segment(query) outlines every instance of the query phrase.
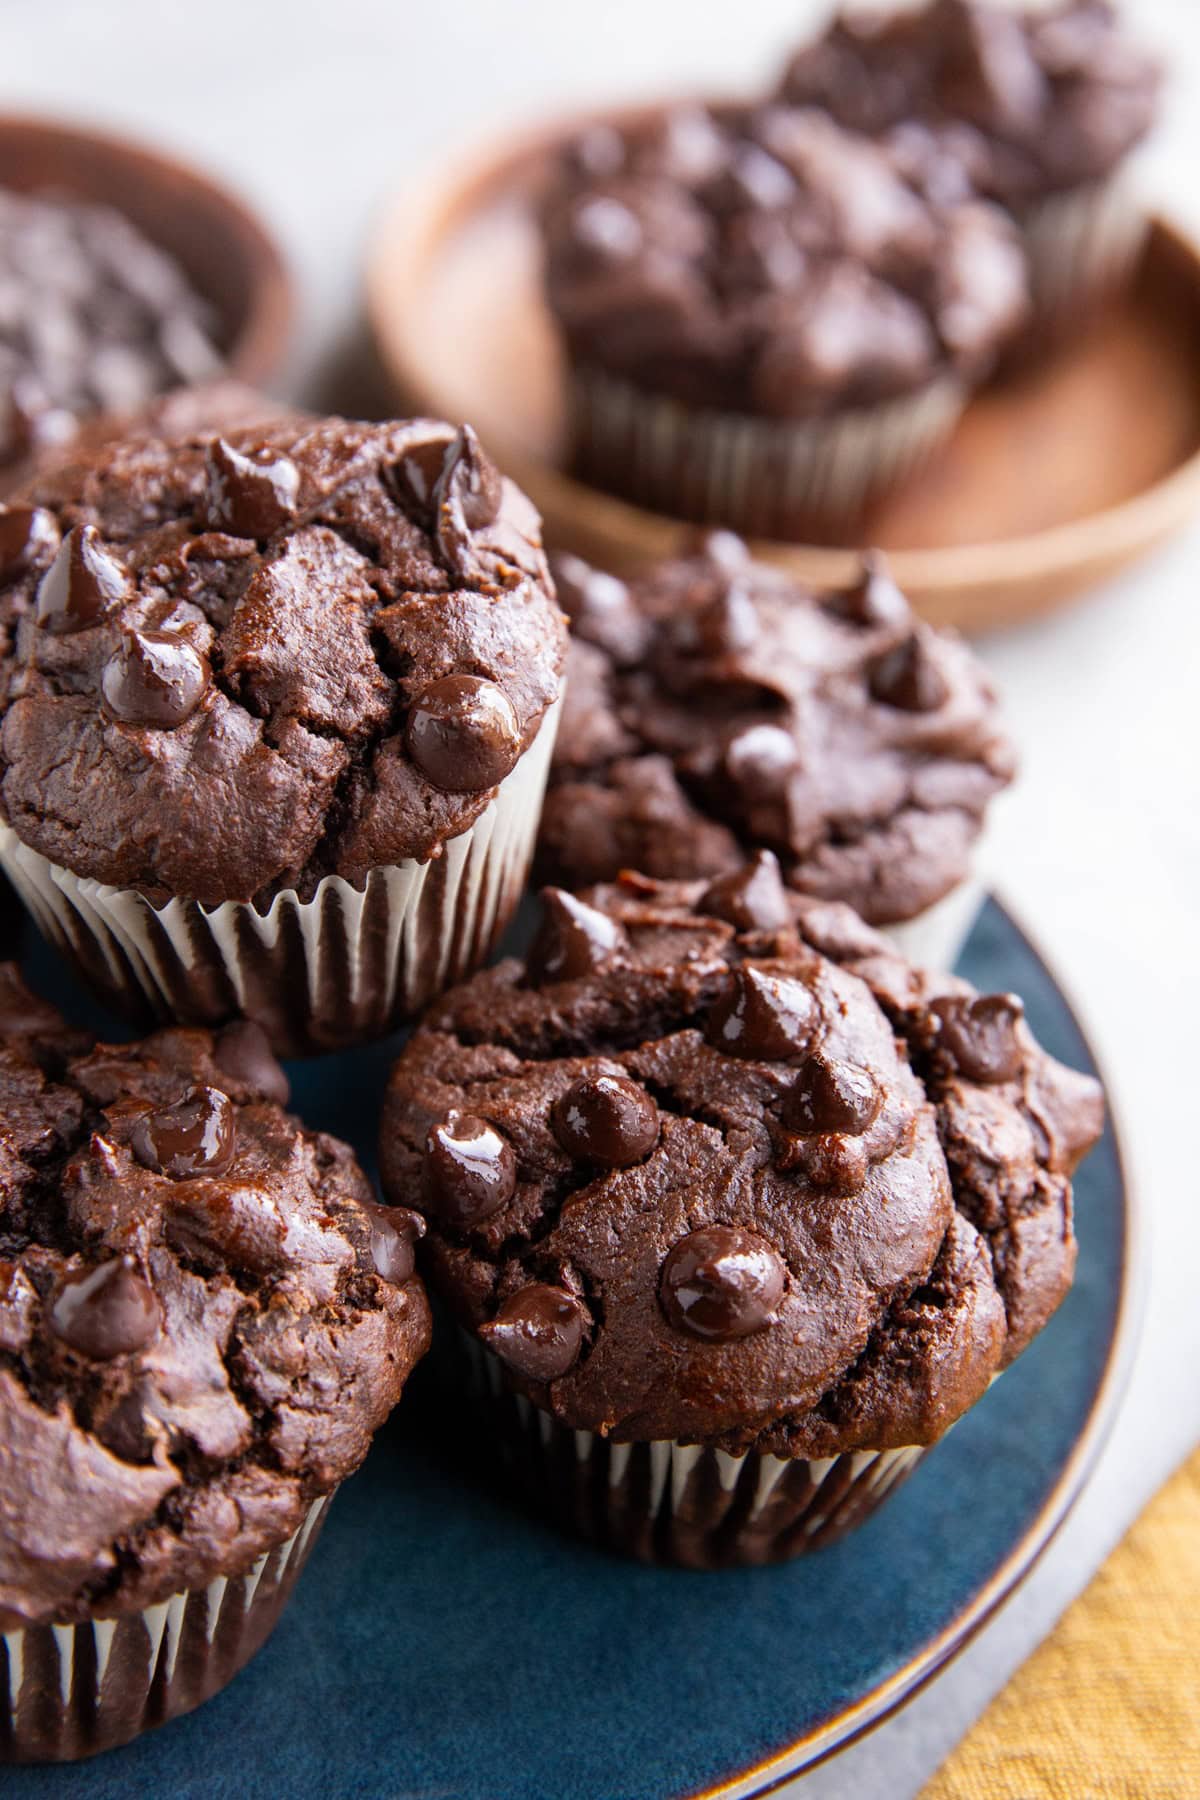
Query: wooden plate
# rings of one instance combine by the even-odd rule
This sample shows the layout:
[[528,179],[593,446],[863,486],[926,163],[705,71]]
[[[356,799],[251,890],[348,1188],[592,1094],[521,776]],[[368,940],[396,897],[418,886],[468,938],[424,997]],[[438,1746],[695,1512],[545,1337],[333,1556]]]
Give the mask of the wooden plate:
[[[979,631],[1040,613],[1077,596],[1147,552],[1200,509],[1200,251],[1167,221],[1155,218],[1132,291],[1121,305],[1048,362],[981,393],[950,444],[914,483],[867,522],[859,541],[887,547],[898,579],[921,610],[934,621]],[[670,552],[686,527],[573,481],[562,467],[562,371],[555,333],[539,294],[538,247],[528,199],[550,152],[561,139],[562,126],[485,155],[404,197],[381,221],[366,267],[368,317],[384,369],[406,409],[472,421],[492,450],[542,507],[550,539],[620,571]],[[846,583],[856,566],[852,550],[762,542],[755,549],[818,586]]]

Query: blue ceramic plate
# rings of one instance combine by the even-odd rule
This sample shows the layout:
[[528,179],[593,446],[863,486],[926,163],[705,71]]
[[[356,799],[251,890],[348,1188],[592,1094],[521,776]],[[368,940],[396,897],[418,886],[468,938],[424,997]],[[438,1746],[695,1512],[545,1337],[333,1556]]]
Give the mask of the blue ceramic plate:
[[[878,1720],[953,1655],[1036,1560],[1074,1500],[1105,1434],[1127,1352],[1130,1220],[1117,1144],[1109,1131],[1076,1182],[1080,1259],[1074,1290],[1038,1341],[874,1518],[840,1544],[784,1567],[701,1575],[631,1566],[551,1533],[460,1470],[438,1438],[444,1410],[418,1392],[379,1439],[364,1469],[341,1493],[296,1597],[271,1642],[233,1685],[200,1711],[88,1766],[3,1772],[4,1800],[319,1800],[354,1796],[451,1800],[652,1800],[761,1794]],[[1054,979],[1008,916],[993,902],[982,913],[961,966],[981,987],[1022,992],[1034,1030],[1053,1053],[1079,1067],[1093,1066],[1085,1041]],[[352,1139],[373,1158],[373,1120],[389,1053],[378,1049],[295,1069],[295,1105],[312,1121]],[[34,980],[63,1000],[62,978],[40,948],[29,959]]]

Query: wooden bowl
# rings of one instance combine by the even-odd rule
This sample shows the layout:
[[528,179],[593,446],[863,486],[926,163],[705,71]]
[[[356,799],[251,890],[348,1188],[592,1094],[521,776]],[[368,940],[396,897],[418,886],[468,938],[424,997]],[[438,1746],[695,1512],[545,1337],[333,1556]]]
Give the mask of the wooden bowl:
[[147,238],[178,260],[196,290],[211,304],[217,318],[216,341],[230,374],[251,385],[262,385],[278,370],[287,348],[293,311],[292,285],[280,251],[260,220],[240,200],[205,176],[146,147],[109,135],[28,117],[3,115],[0,119],[0,186],[21,192],[56,191],[78,200],[108,204],[126,216]]
[[[1081,594],[1148,552],[1200,509],[1200,251],[1167,221],[1156,218],[1128,297],[1048,361],[987,388],[974,400],[953,440],[913,483],[866,520],[856,542],[887,548],[897,579],[927,618],[977,632],[1044,612]],[[368,317],[382,364],[405,409],[472,421],[497,457],[542,508],[550,540],[620,572],[672,552],[688,526],[600,493],[572,478],[563,467],[563,379],[556,333],[540,296],[538,247],[530,196],[566,128],[560,125],[474,159],[399,201],[383,218],[371,248],[366,274]],[[856,567],[855,546],[821,547],[759,541],[754,550],[818,587],[845,584]]]

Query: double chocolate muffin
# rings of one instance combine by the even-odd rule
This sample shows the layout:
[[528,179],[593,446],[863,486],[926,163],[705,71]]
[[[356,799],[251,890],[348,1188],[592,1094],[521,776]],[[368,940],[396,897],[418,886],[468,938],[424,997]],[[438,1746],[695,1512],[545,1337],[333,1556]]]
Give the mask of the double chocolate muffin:
[[425,1214],[427,1275],[452,1308],[485,1372],[499,1423],[533,1490],[587,1535],[640,1557],[703,1566],[776,1560],[828,1541],[864,1516],[1040,1331],[1069,1287],[1075,1262],[1070,1176],[1102,1126],[1098,1084],[1055,1063],[1033,1041],[1015,995],[978,995],[965,982],[915,971],[846,907],[789,894],[768,857],[729,880],[659,885],[637,875],[574,897],[551,888],[527,962],[504,961],[438,1001],[394,1067],[383,1114],[381,1158],[389,1198]]
[[237,1022],[219,1033],[170,1028],[138,1044],[93,1046],[29,993],[8,964],[0,972],[0,1611],[7,1693],[0,1715],[0,1760],[62,1760],[107,1748],[196,1705],[226,1683],[263,1642],[281,1612],[333,1490],[357,1467],[430,1338],[429,1308],[412,1263],[419,1218],[379,1207],[349,1148],[286,1114],[287,1082],[257,1025]]
[[559,157],[543,212],[546,295],[568,353],[571,455],[578,473],[608,490],[677,516],[784,539],[841,530],[953,425],[966,396],[1026,315],[1025,259],[1009,221],[965,192],[944,197],[918,186],[888,147],[843,131],[827,114],[767,100],[758,105],[666,109],[623,128],[594,126]]
[[916,619],[878,557],[865,557],[861,579],[851,591],[817,595],[780,570],[753,562],[739,540],[724,532],[701,541],[695,554],[662,564],[628,585],[566,556],[555,564],[559,596],[572,621],[568,690],[541,830],[538,865],[543,879],[570,887],[612,879],[625,867],[666,879],[727,875],[758,848],[778,855],[789,887],[822,898],[848,901],[872,923],[914,922],[907,945],[916,960],[952,962],[975,899],[928,911],[964,883],[989,801],[1012,777],[1014,762],[987,675],[963,642]]
[[144,1012],[205,1024],[241,1014],[258,1018],[281,1050],[327,1049],[381,1033],[486,956],[514,906],[526,873],[557,716],[565,633],[542,555],[539,517],[521,492],[501,476],[470,430],[425,420],[378,425],[286,415],[229,428],[227,402],[212,424],[185,409],[178,430],[152,421],[46,470],[0,514],[0,859],[42,926],[107,996]]

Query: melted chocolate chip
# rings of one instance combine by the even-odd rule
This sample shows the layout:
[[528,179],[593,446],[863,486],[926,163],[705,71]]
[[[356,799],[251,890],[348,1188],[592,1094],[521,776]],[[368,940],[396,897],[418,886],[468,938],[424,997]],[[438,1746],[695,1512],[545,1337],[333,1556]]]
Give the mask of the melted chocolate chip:
[[300,480],[299,471],[290,458],[266,445],[243,453],[218,436],[209,443],[206,459],[206,487],[203,505],[204,522],[210,530],[223,531],[245,538],[266,539],[295,519]]
[[418,1214],[404,1207],[389,1208],[364,1200],[360,1205],[369,1223],[369,1249],[376,1272],[384,1281],[394,1285],[401,1285],[410,1279],[415,1270],[415,1241],[425,1234],[425,1222]]
[[121,723],[159,729],[174,729],[190,718],[210,684],[211,673],[207,659],[178,634],[155,631],[127,631],[101,674],[101,690],[105,712]]
[[807,1050],[820,1022],[819,1006],[812,992],[795,978],[776,976],[750,963],[735,971],[728,989],[710,1010],[706,1027],[708,1041],[727,1054],[748,1059],[783,1060],[799,1056]]
[[286,1107],[290,1098],[290,1086],[284,1070],[272,1051],[268,1037],[262,1026],[252,1020],[234,1021],[221,1031],[216,1043],[215,1060],[217,1067],[246,1087],[279,1106]]
[[134,1126],[132,1144],[135,1156],[146,1167],[178,1180],[200,1175],[217,1175],[225,1171],[232,1161],[236,1139],[235,1109],[226,1095],[213,1087],[202,1086],[191,1089],[177,1104],[142,1115]]
[[442,436],[412,443],[389,471],[389,476],[402,508],[420,523],[428,523],[432,516],[435,489],[441,474],[451,440]]
[[974,996],[949,996],[935,1001],[931,1009],[939,1022],[938,1044],[961,1074],[968,1080],[982,1084],[992,1084],[1014,1079],[1020,1072],[1023,1056],[1017,1027],[1023,1015],[1023,1003],[1011,993]]
[[494,1214],[512,1198],[517,1184],[517,1165],[512,1145],[491,1123],[477,1116],[453,1108],[429,1133],[426,1145],[425,1168],[430,1208],[440,1219],[459,1229],[470,1229]]
[[879,1115],[883,1098],[871,1073],[855,1064],[815,1054],[809,1058],[781,1104],[780,1119],[786,1130],[802,1133],[843,1133],[857,1136],[865,1132]]
[[536,985],[575,979],[599,970],[624,946],[624,932],[617,922],[564,890],[552,887],[543,890],[540,897],[542,911],[540,923],[529,950],[527,961],[528,978]]
[[878,658],[871,669],[869,679],[870,691],[876,700],[898,709],[917,713],[935,711],[949,699],[949,686],[925,640],[914,632],[902,643]]
[[515,1373],[535,1381],[550,1382],[567,1373],[578,1359],[584,1339],[585,1316],[581,1301],[564,1289],[545,1283],[533,1283],[514,1294],[503,1304],[492,1321],[479,1326],[480,1339]]
[[909,604],[890,574],[886,561],[878,552],[866,552],[862,558],[862,573],[860,579],[848,590],[831,596],[827,605],[840,617],[866,628],[895,628],[907,623],[911,615]]
[[410,756],[428,780],[443,791],[472,793],[495,787],[513,768],[521,755],[521,733],[515,711],[504,690],[495,683],[472,675],[450,675],[434,681],[421,692],[410,710],[405,739]]
[[105,548],[94,525],[75,526],[63,541],[54,560],[40,582],[37,597],[37,624],[58,635],[65,635],[97,625],[127,598],[131,588],[125,567]]
[[709,1341],[731,1341],[758,1332],[773,1322],[786,1287],[786,1269],[776,1249],[759,1234],[740,1226],[716,1225],[699,1228],[678,1241],[665,1258],[660,1283],[660,1297],[664,1312],[673,1327]]
[[869,1159],[862,1138],[835,1132],[826,1132],[792,1139],[788,1150],[777,1157],[778,1166],[784,1170],[802,1169],[813,1187],[843,1195],[854,1193],[862,1188],[868,1171]]
[[472,534],[494,522],[499,515],[503,501],[503,481],[499,471],[483,450],[473,429],[464,424],[446,450],[442,468],[433,492],[434,530],[439,547],[455,570],[466,569]]
[[658,1109],[646,1090],[626,1077],[604,1074],[576,1081],[554,1105],[551,1119],[553,1132],[561,1147],[571,1156],[596,1162],[611,1168],[631,1166],[649,1156],[659,1139]]
[[122,1258],[116,1258],[63,1285],[50,1311],[50,1324],[56,1335],[71,1348],[94,1360],[106,1360],[144,1350],[155,1337],[161,1326],[161,1309],[151,1286]]
[[777,858],[769,850],[760,850],[742,867],[714,880],[698,901],[698,910],[709,916],[725,920],[739,931],[777,931],[789,924],[790,914]]
[[43,508],[18,504],[0,507],[0,582],[11,581],[27,570],[50,560],[59,543],[58,527],[52,515]]
[[724,766],[729,779],[753,797],[767,799],[781,794],[798,763],[798,749],[790,733],[781,726],[761,723],[746,728],[733,736],[725,747]]

